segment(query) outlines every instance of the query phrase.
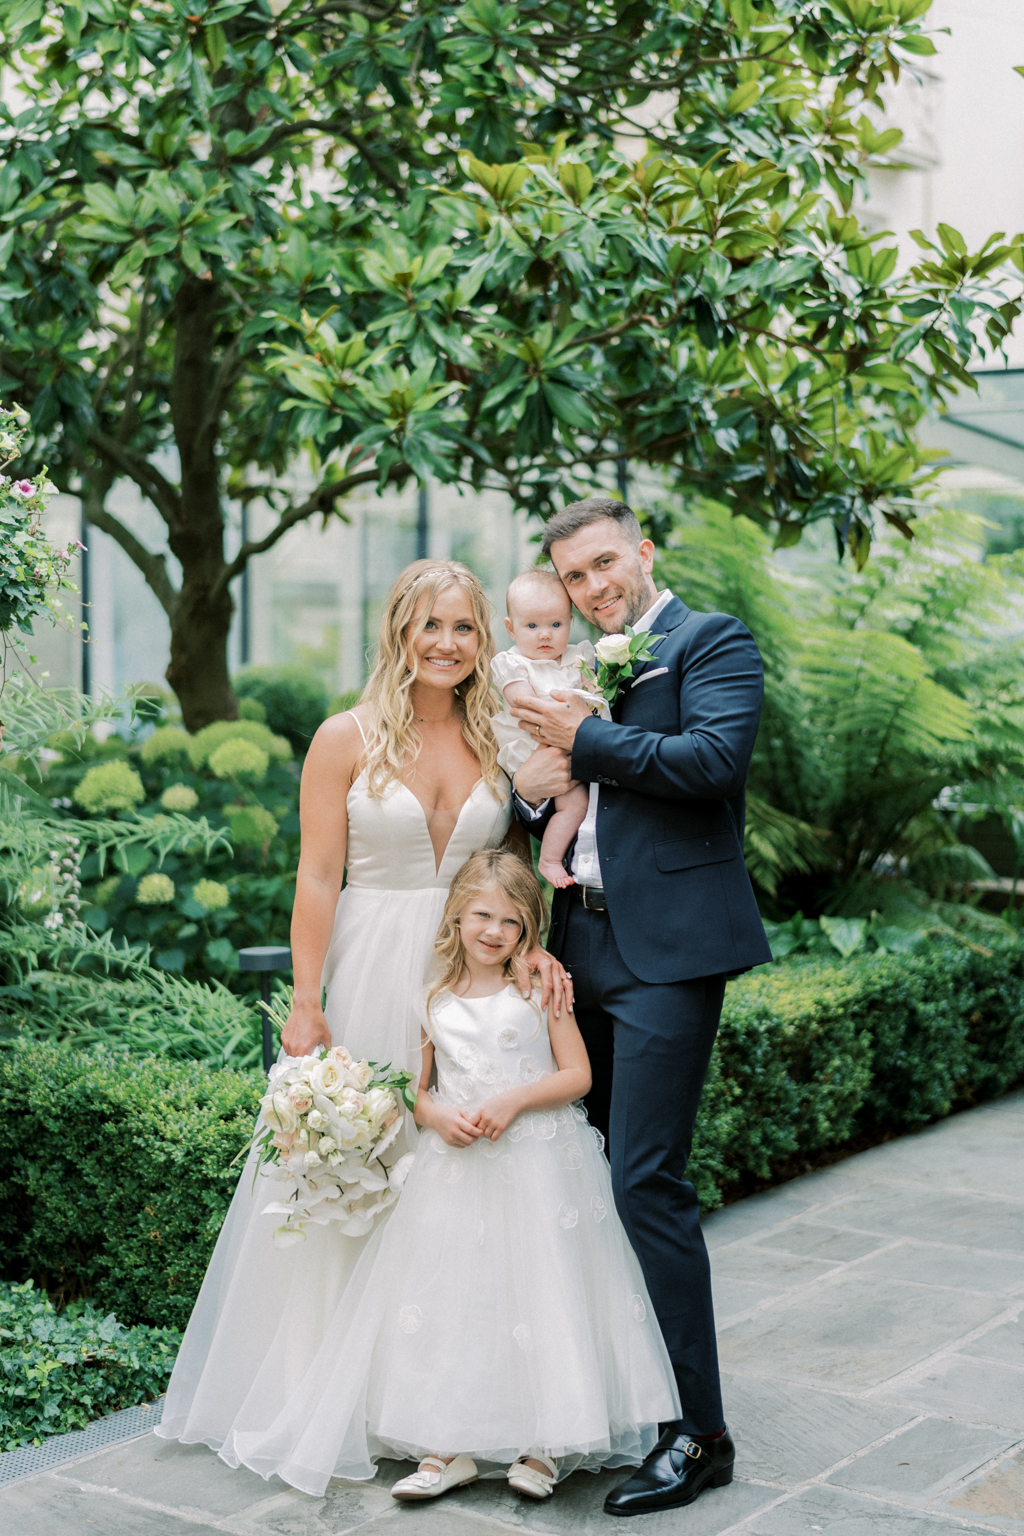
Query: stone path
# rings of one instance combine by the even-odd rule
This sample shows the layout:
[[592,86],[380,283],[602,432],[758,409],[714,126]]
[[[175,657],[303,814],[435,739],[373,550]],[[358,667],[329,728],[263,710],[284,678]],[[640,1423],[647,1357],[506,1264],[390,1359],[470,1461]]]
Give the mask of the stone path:
[[[959,1532],[1024,1532],[1024,1096],[1017,1094],[737,1204],[709,1218],[706,1231],[713,1254],[727,1413],[738,1447],[737,1477],[728,1489],[707,1492],[689,1509],[634,1519],[637,1534],[703,1536],[955,1536]],[[386,1490],[398,1467],[387,1464],[374,1484],[332,1483],[325,1498],[312,1498],[244,1471],[232,1472],[204,1447],[184,1448],[147,1436],[19,1483],[0,1493],[0,1528],[6,1536],[191,1536],[210,1528],[240,1536],[412,1536],[493,1536],[512,1530],[580,1535],[618,1530],[600,1510],[604,1494],[622,1475],[575,1474],[543,1505],[518,1500],[502,1483],[482,1482],[433,1506],[397,1507]]]

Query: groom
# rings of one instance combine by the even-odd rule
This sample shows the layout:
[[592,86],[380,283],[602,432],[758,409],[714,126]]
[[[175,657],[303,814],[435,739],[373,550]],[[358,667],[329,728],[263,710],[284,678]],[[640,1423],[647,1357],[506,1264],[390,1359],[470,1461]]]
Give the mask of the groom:
[[654,659],[633,668],[612,709],[612,722],[593,717],[579,697],[564,693],[523,702],[514,712],[541,746],[517,773],[514,786],[520,814],[538,837],[547,822],[550,798],[566,790],[570,777],[590,784],[590,805],[569,860],[575,884],[555,892],[548,947],[574,977],[576,1017],[592,1060],[593,1088],[586,1102],[592,1123],[607,1135],[617,1207],[640,1260],[677,1379],[683,1418],[668,1425],[646,1463],[605,1500],[608,1513],[627,1516],[689,1504],[706,1487],[731,1481],[735,1450],[723,1420],[709,1270],[694,1187],[684,1178],[698,1106],[721,1011],[727,975],[772,959],[743,860],[744,788],[761,709],[764,673],[757,646],[743,624],[730,616],[693,612],[668,590],[659,594],[652,578],[654,547],[627,506],[614,500],[592,498],[571,504],[547,522],[542,545],[578,611],[606,634],[647,630]]

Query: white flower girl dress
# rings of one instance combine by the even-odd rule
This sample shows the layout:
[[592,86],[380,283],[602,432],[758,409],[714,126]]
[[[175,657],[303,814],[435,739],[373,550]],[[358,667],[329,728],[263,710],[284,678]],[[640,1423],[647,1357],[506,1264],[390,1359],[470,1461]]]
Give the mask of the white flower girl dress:
[[[521,1114],[496,1143],[482,1138],[468,1148],[449,1148],[435,1131],[423,1132],[399,1203],[369,1237],[357,1267],[340,1296],[316,1361],[283,1400],[272,1423],[257,1432],[234,1434],[234,1455],[248,1467],[316,1494],[330,1477],[369,1478],[380,1455],[419,1458],[433,1451],[467,1453],[479,1463],[506,1465],[537,1448],[559,1460],[559,1473],[640,1462],[658,1437],[658,1422],[680,1414],[673,1373],[638,1264],[614,1209],[608,1164],[581,1108]],[[539,1008],[510,987],[495,996],[464,1000],[447,994],[434,1004],[431,1021],[440,1101],[471,1110],[498,1091],[557,1071]]]

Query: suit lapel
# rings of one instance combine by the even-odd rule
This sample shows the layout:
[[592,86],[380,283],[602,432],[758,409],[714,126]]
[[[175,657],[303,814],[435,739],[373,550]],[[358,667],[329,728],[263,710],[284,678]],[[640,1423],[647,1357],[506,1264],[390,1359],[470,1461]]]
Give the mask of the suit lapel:
[[690,610],[674,595],[653,621],[652,630],[657,637],[650,646],[653,653],[653,660],[637,665],[623,685],[612,711],[613,719],[617,720],[623,703],[637,679],[644,675],[648,668],[654,667],[658,662],[658,652],[669,633],[683,623]]

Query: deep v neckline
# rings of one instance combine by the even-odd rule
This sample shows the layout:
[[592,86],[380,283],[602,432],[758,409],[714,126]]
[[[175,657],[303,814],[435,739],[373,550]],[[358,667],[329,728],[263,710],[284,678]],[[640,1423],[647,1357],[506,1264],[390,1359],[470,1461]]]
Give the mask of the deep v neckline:
[[435,878],[439,875],[441,867],[457,831],[465,810],[479,787],[485,781],[482,774],[475,782],[459,809],[453,828],[439,859],[437,858],[430,832],[430,826],[426,808],[407,784],[401,781],[401,788],[405,790],[417,804],[423,817],[424,827],[435,861]]

